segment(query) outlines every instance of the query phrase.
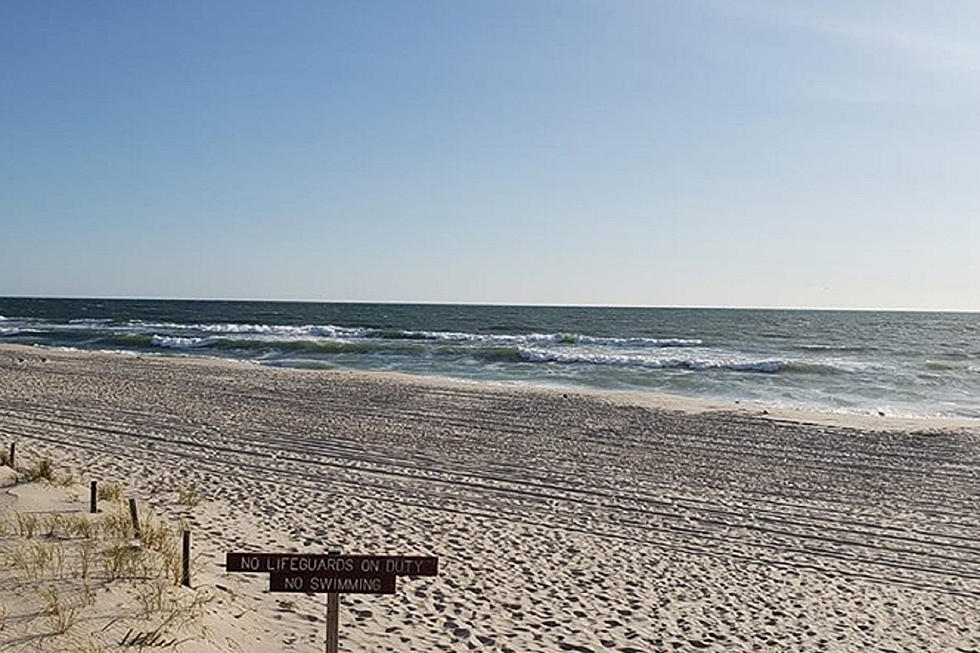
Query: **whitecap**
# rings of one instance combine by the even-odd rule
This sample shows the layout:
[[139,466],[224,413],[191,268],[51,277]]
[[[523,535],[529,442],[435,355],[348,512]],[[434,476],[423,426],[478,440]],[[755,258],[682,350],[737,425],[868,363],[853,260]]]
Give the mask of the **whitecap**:
[[730,359],[659,358],[641,355],[610,354],[596,351],[554,350],[519,347],[518,352],[523,359],[532,362],[579,363],[583,364],[632,366],[659,369],[682,369],[695,370],[726,369],[731,371],[773,373],[781,371],[791,363],[780,360],[763,360],[759,361]]
[[167,336],[153,335],[151,339],[151,344],[158,347],[178,349],[190,349],[208,346],[214,343],[214,338],[185,337]]

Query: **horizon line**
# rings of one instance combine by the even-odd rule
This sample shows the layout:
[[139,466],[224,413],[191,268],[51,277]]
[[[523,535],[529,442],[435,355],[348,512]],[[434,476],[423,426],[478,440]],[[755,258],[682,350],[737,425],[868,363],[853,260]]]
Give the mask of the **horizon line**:
[[694,310],[820,311],[847,312],[905,312],[928,313],[980,313],[980,309],[884,307],[839,307],[704,305],[671,305],[576,303],[551,303],[468,301],[359,300],[294,299],[187,297],[86,296],[50,295],[0,295],[0,299],[42,299],[132,301],[247,302],[325,304],[377,304],[427,306],[471,306],[504,307],[647,309]]

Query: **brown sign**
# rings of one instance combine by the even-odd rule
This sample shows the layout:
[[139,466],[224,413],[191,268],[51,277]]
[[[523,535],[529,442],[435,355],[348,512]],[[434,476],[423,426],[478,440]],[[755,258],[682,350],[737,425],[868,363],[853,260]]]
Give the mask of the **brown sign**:
[[271,572],[270,577],[270,592],[344,593],[385,594],[394,594],[396,586],[396,577],[392,575],[361,576],[355,577],[344,575],[340,576],[328,573],[309,573]]
[[438,572],[438,558],[417,556],[369,556],[310,554],[292,554],[230,552],[226,553],[226,572],[265,572],[291,574],[318,574],[340,578],[368,578],[384,576],[436,576]]

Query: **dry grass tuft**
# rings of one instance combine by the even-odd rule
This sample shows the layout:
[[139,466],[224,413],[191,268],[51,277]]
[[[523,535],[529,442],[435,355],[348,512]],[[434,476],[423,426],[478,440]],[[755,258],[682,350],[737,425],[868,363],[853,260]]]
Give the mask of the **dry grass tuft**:
[[93,538],[96,531],[96,527],[92,520],[85,514],[81,513],[77,513],[71,515],[66,518],[65,531],[68,537],[75,537],[89,539]]
[[101,527],[103,537],[112,540],[129,540],[132,535],[132,525],[130,516],[126,511],[119,509],[114,512],[106,514],[102,520]]
[[65,537],[67,521],[65,516],[61,513],[47,514],[43,519],[43,529],[47,537]]
[[42,613],[46,616],[48,625],[55,634],[64,634],[75,624],[77,617],[77,608],[73,606],[68,606],[63,603],[56,587],[48,586],[38,591],[44,605]]
[[142,568],[140,564],[143,552],[140,548],[124,543],[117,543],[104,550],[102,554],[102,569],[111,581],[122,577],[137,577]]
[[16,513],[15,517],[17,522],[17,534],[22,537],[33,538],[37,531],[39,524],[39,520],[37,516],[33,514]]
[[193,507],[199,504],[202,498],[197,490],[193,488],[178,489],[178,502],[179,504]]
[[121,484],[114,482],[105,482],[99,484],[97,488],[97,497],[100,501],[104,500],[108,501],[119,502],[123,501],[123,488]]
[[37,459],[32,467],[27,468],[25,471],[26,480],[32,482],[40,480],[44,480],[51,482],[55,482],[55,475],[52,462],[48,457]]

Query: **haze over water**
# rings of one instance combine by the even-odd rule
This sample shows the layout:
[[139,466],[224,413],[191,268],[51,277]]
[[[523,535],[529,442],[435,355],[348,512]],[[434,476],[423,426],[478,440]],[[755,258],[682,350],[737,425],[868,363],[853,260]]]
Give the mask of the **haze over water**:
[[149,354],[221,357],[272,366],[397,371],[480,381],[670,393],[689,397],[759,401],[774,405],[854,413],[884,412],[893,416],[980,417],[980,315],[967,313],[857,312],[833,311],[376,304],[206,301],[54,299],[0,298],[0,342]]

